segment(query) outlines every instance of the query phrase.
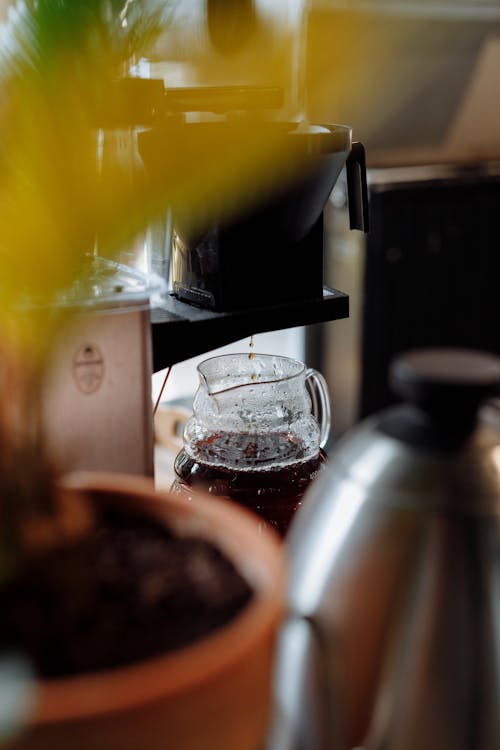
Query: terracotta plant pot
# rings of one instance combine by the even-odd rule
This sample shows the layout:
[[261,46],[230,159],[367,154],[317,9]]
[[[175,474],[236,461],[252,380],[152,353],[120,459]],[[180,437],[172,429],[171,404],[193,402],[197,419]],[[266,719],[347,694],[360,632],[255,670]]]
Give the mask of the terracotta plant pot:
[[201,535],[213,543],[231,560],[253,588],[255,594],[252,600],[230,623],[193,644],[132,666],[81,676],[42,681],[37,684],[35,712],[28,727],[7,748],[18,750],[244,750],[259,750],[263,746],[270,713],[271,677],[275,640],[283,612],[285,573],[283,548],[271,532],[258,531],[254,518],[237,506],[209,497],[195,505],[164,492],[156,494],[150,482],[141,478],[109,475],[81,475],[70,480],[64,492],[89,492],[97,500],[142,512],[180,532]]

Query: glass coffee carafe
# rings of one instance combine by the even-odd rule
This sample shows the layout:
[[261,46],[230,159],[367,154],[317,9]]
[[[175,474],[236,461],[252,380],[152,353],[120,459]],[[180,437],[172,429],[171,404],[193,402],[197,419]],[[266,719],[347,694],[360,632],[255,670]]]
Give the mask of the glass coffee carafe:
[[193,498],[197,489],[234,500],[252,510],[284,536],[309,484],[318,474],[326,459],[324,448],[330,430],[330,404],[326,383],[322,375],[301,362],[282,356],[242,353],[219,356],[205,360],[197,367],[200,381],[193,403],[193,415],[185,426],[182,449],[177,455],[174,465],[176,477],[172,490]]

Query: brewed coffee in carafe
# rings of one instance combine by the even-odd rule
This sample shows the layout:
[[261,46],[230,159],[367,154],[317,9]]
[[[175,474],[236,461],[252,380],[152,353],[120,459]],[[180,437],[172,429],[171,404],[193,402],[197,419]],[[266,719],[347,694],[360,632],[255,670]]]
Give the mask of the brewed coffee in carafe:
[[326,383],[320,373],[293,359],[270,355],[241,353],[209,358],[198,366],[200,383],[193,402],[193,414],[184,431],[184,445],[174,462],[176,478],[172,490],[194,499],[197,489],[238,502],[259,516],[262,524],[269,524],[284,536],[309,484],[315,479],[327,459],[324,449],[330,426],[330,406]]

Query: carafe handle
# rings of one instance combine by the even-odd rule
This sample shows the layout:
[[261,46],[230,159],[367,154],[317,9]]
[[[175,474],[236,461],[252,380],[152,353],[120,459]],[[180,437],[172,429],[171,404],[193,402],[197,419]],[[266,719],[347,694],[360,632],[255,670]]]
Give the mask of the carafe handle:
[[331,407],[328,387],[325,379],[323,375],[312,367],[306,370],[306,378],[305,382],[311,401],[311,410],[313,415],[318,421],[320,428],[320,448],[324,448],[327,442],[329,436],[331,425]]

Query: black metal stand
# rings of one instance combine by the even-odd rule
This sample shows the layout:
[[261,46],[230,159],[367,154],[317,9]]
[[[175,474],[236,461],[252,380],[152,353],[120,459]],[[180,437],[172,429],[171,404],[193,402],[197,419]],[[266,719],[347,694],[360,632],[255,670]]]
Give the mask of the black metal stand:
[[185,303],[172,296],[168,296],[163,307],[151,310],[153,356],[153,368],[155,372],[181,361],[225,345],[254,334],[346,318],[349,316],[349,298],[347,294],[324,286],[322,298],[314,299],[231,312],[215,312]]

